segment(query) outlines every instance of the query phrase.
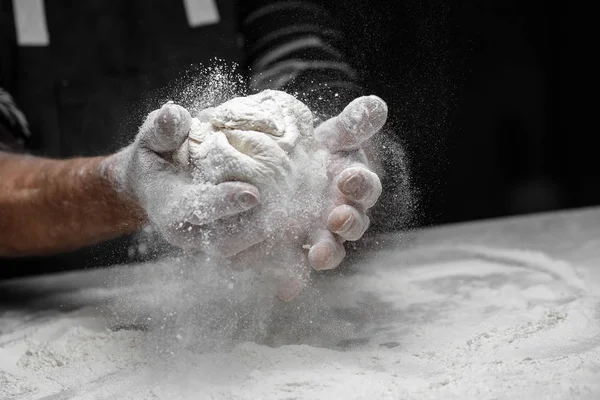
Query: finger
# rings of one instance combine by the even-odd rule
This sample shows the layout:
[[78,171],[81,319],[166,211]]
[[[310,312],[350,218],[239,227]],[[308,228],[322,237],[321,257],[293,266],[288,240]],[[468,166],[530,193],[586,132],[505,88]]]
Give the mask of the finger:
[[328,216],[327,225],[331,232],[335,233],[345,240],[352,241],[359,240],[367,229],[370,222],[368,217],[360,212],[354,207],[347,205],[342,205],[335,208]]
[[[194,226],[195,236],[196,249],[200,250],[206,254],[222,259],[230,259],[247,250],[248,249],[261,244],[269,238],[268,234],[262,230],[248,228],[245,223],[225,224],[220,221],[214,224],[201,226]],[[244,269],[251,265],[245,260],[242,259],[235,262],[235,269]]]
[[342,171],[348,168],[355,167],[368,168],[369,162],[363,149],[355,151],[342,153],[336,153],[331,155],[330,162],[327,166],[327,174],[328,178],[333,179],[337,177]]
[[234,215],[250,210],[260,203],[260,194],[257,188],[250,184],[242,182],[225,182],[215,185],[204,185],[195,187],[186,194],[186,198],[182,200],[183,206],[189,207],[190,215],[188,222],[198,225],[204,225]]
[[149,197],[147,210],[149,218],[171,244],[184,248],[196,248],[202,243],[208,240],[210,231],[199,229],[197,224],[205,224],[248,211],[259,203],[260,197],[258,190],[252,185],[240,182],[228,182],[218,185],[192,185],[179,181],[176,176],[162,182],[154,182],[153,186],[158,189],[152,190],[153,196]]
[[265,240],[250,246],[243,250],[237,253],[227,257],[233,269],[238,270],[246,270],[261,267],[265,259],[270,256],[273,249],[273,243]]
[[184,223],[167,230],[164,233],[165,238],[172,244],[185,250],[201,252],[207,255],[223,260],[228,259],[234,269],[242,270],[255,265],[244,259],[233,259],[248,249],[261,244],[266,240],[260,231],[256,234],[241,236],[235,232],[222,228],[220,224],[200,226]]
[[[273,228],[265,235],[261,235],[263,240],[256,244],[247,247],[229,258],[234,268],[242,270],[259,267],[264,264],[264,261],[283,257],[281,249],[284,247],[292,247],[297,249],[300,253],[304,252],[302,246],[306,241],[306,234],[294,218],[288,218],[278,223],[279,227]],[[245,233],[239,236],[247,239],[249,235]]]
[[387,105],[380,97],[373,96],[363,96],[352,101],[339,115],[328,120],[316,128],[315,135],[319,141],[323,142],[332,152],[346,151],[350,151],[359,149],[363,143],[380,130],[387,120],[388,110]]
[[283,241],[269,240],[264,242],[257,244],[232,257],[228,258],[229,265],[236,270],[245,270],[251,268],[255,269],[259,275],[275,283],[277,291],[277,296],[284,301],[289,301],[297,297],[307,285],[309,282],[311,269],[307,259],[306,253],[297,241]]
[[191,123],[191,116],[185,108],[170,102],[161,107],[161,108],[150,113],[140,130],[140,139],[145,147],[158,153],[163,153],[172,152],[180,148],[183,143],[186,139],[190,129]]
[[228,144],[246,157],[239,158],[247,164],[249,169],[256,169],[256,165],[258,159],[263,165],[271,165],[274,167],[265,170],[265,174],[274,178],[277,177],[281,178],[291,172],[291,165],[289,157],[283,149],[273,140],[263,133],[250,131],[245,132],[236,130],[226,130],[225,134]]
[[[260,267],[266,259],[278,258],[282,257],[282,247],[292,247],[298,250],[301,258],[305,258],[302,245],[306,242],[306,235],[303,229],[295,219],[291,218],[287,218],[279,229],[273,229],[269,235],[263,236],[264,240],[255,245],[249,246],[240,252],[229,258],[234,268],[244,270],[250,268]],[[248,237],[247,232],[242,235]]]
[[[205,233],[205,238],[200,244],[204,252],[223,258],[237,257],[234,263],[238,269],[243,269],[247,266],[251,266],[267,257],[271,257],[276,250],[267,246],[267,247],[261,245],[266,242],[272,242],[280,238],[279,232],[283,230],[287,213],[281,209],[270,212],[263,210],[257,210],[250,213],[231,218],[222,219],[213,224],[200,227]],[[244,253],[244,258],[238,257],[240,253]],[[253,258],[252,251],[257,251]]]
[[372,207],[378,200],[382,192],[382,185],[378,175],[364,167],[358,166],[354,166],[343,170],[337,177],[337,187],[343,196],[352,202],[359,205],[365,209]]
[[305,269],[303,273],[288,277],[279,281],[277,285],[277,295],[280,300],[287,302],[294,300],[304,289],[308,285],[310,277],[309,270]]
[[305,234],[303,229],[298,220],[292,218],[288,218],[285,226],[283,231],[284,239],[288,242],[300,243],[301,241],[305,239]]
[[309,283],[311,269],[307,259],[307,256],[301,247],[292,242],[288,242],[278,248],[278,253],[284,256],[279,258],[279,263],[276,282],[277,288],[277,297],[281,300],[287,302],[291,301],[299,295]]
[[345,250],[341,243],[338,242],[329,230],[319,230],[313,237],[313,244],[310,248],[308,255],[309,264],[316,270],[326,270],[336,268],[341,262],[345,256]]

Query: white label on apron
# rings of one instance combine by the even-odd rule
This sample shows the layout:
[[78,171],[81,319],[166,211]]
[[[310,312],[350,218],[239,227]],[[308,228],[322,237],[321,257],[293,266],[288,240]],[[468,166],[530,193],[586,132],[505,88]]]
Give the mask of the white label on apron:
[[44,0],[13,0],[13,7],[16,31],[17,42],[19,46],[48,46],[50,42],[45,11]]
[[188,22],[191,28],[207,25],[215,24],[219,22],[220,18],[215,0],[184,0],[184,4]]

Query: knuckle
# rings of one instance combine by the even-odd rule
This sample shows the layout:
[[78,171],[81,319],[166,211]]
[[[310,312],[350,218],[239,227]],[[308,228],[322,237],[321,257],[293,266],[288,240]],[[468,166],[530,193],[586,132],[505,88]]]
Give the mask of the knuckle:
[[366,215],[356,212],[357,218],[355,218],[353,223],[351,227],[347,231],[340,235],[346,240],[351,241],[356,241],[360,239],[364,234],[368,228],[370,221]]

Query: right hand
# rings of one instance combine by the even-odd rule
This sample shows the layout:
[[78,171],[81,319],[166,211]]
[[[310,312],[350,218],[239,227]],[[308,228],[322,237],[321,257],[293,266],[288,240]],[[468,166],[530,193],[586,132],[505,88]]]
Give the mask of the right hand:
[[[174,154],[186,140],[190,129],[191,117],[187,109],[172,103],[167,103],[147,116],[134,142],[115,156],[113,167],[119,186],[137,202],[145,212],[148,219],[167,241],[179,248],[201,250],[205,239],[202,227],[213,222],[248,211],[260,203],[260,194],[256,187],[247,183],[230,181],[217,184],[193,182],[189,169],[173,160]],[[217,239],[227,244],[229,238],[225,235]]]
[[[311,156],[321,158],[322,172],[314,174],[310,168],[301,175],[306,182],[298,193],[292,193],[292,198],[299,199],[305,204],[318,204],[317,213],[304,215],[296,213],[281,218],[283,227],[277,237],[250,248],[234,258],[236,267],[277,265],[275,272],[278,276],[278,294],[281,299],[287,301],[294,299],[309,282],[311,270],[326,270],[336,268],[347,255],[343,243],[360,239],[369,226],[368,210],[376,203],[382,191],[381,181],[370,165],[378,160],[368,159],[364,150],[366,142],[381,129],[387,118],[387,105],[377,96],[364,96],[353,101],[338,115],[319,125],[315,130],[316,146],[311,151]],[[309,200],[307,196],[316,192],[316,196]],[[318,176],[325,176],[325,182]],[[265,262],[267,255],[270,262]]]

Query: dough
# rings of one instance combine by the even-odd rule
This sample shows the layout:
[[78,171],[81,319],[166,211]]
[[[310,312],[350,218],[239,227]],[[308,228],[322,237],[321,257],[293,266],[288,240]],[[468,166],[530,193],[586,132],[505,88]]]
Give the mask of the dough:
[[288,212],[306,211],[316,204],[315,194],[320,193],[327,179],[323,165],[324,154],[319,149],[314,137],[313,116],[308,107],[291,95],[281,91],[267,90],[251,96],[235,98],[216,107],[204,110],[193,120],[188,140],[179,157],[185,159],[192,167],[192,175],[197,181],[216,184],[227,181],[241,181],[253,184],[260,189],[263,204],[270,204]]

